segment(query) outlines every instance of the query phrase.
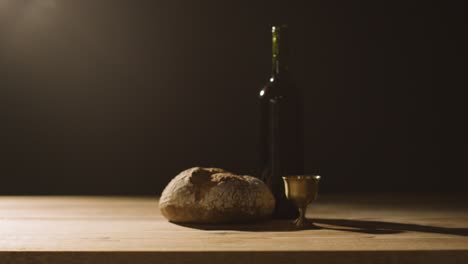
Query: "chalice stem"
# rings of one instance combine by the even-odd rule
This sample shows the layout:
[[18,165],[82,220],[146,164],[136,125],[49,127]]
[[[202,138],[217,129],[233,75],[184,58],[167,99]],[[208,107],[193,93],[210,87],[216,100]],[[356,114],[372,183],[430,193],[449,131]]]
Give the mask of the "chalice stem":
[[302,224],[306,223],[306,221],[307,221],[305,216],[306,208],[307,207],[300,207],[298,208],[299,212],[299,222]]
[[294,221],[294,224],[298,227],[304,227],[308,225],[307,218],[306,220],[305,215],[306,207],[299,207],[298,209],[299,213],[299,217]]

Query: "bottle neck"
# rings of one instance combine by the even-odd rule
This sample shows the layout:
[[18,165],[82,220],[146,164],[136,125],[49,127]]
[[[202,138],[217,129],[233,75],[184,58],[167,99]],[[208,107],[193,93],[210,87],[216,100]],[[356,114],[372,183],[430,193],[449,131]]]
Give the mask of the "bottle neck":
[[289,54],[287,44],[287,26],[283,25],[281,26],[273,26],[272,29],[272,76],[278,76],[282,72],[288,71],[288,58]]

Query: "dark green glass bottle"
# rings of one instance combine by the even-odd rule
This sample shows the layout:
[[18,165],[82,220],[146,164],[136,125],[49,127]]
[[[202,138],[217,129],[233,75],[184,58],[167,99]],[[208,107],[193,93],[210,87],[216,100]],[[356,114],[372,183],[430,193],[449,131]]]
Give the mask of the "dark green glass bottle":
[[281,177],[287,175],[294,175],[303,174],[304,163],[303,122],[303,100],[301,90],[295,85],[289,70],[288,60],[289,54],[288,45],[287,26],[272,26],[272,72],[268,81],[259,92],[261,113],[260,136],[260,160],[261,178],[271,189],[276,199],[276,206],[273,218],[288,219],[297,217],[298,213],[297,209],[285,197],[283,181]]

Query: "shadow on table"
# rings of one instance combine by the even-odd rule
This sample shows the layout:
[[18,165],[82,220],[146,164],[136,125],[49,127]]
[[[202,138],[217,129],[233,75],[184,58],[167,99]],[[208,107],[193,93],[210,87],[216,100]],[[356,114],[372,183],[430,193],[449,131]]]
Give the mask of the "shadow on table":
[[408,224],[378,221],[360,220],[342,219],[322,218],[314,218],[313,220],[314,225],[305,229],[298,229],[287,220],[275,220],[252,224],[217,225],[199,224],[185,224],[175,223],[181,226],[202,230],[231,231],[269,232],[286,232],[308,230],[315,230],[324,229],[340,231],[361,233],[370,234],[395,234],[409,231],[416,232],[443,234],[463,236],[468,236],[468,228],[451,228],[414,224]]
[[439,227],[426,225],[398,223],[378,221],[361,220],[339,219],[325,219],[319,218],[317,219],[313,219],[314,223],[320,224],[323,228],[335,230],[339,230],[375,234],[400,233],[408,231],[429,233],[444,234],[464,236],[468,236],[468,228],[457,228]]

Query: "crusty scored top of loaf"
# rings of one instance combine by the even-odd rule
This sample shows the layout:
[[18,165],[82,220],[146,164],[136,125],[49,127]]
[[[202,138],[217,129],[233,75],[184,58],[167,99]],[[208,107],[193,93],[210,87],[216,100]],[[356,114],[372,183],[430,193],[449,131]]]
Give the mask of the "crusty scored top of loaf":
[[[230,193],[235,192],[240,195],[242,193],[245,195],[241,202],[250,203],[249,200],[252,199],[257,200],[257,192],[252,190],[259,188],[261,189],[268,188],[258,179],[251,176],[240,176],[219,168],[212,168],[194,167],[183,171],[173,179],[171,181],[166,187],[163,192],[160,201],[160,206],[166,204],[171,204],[177,206],[183,206],[187,204],[193,205],[194,202],[201,206],[209,205],[205,203],[199,204],[213,188],[217,186],[225,186],[229,188],[217,189],[216,193],[222,190],[227,195]],[[263,195],[271,195],[269,192]],[[216,203],[222,201],[211,201]],[[216,197],[210,197],[211,198],[216,199]],[[229,204],[224,204],[225,206]]]

